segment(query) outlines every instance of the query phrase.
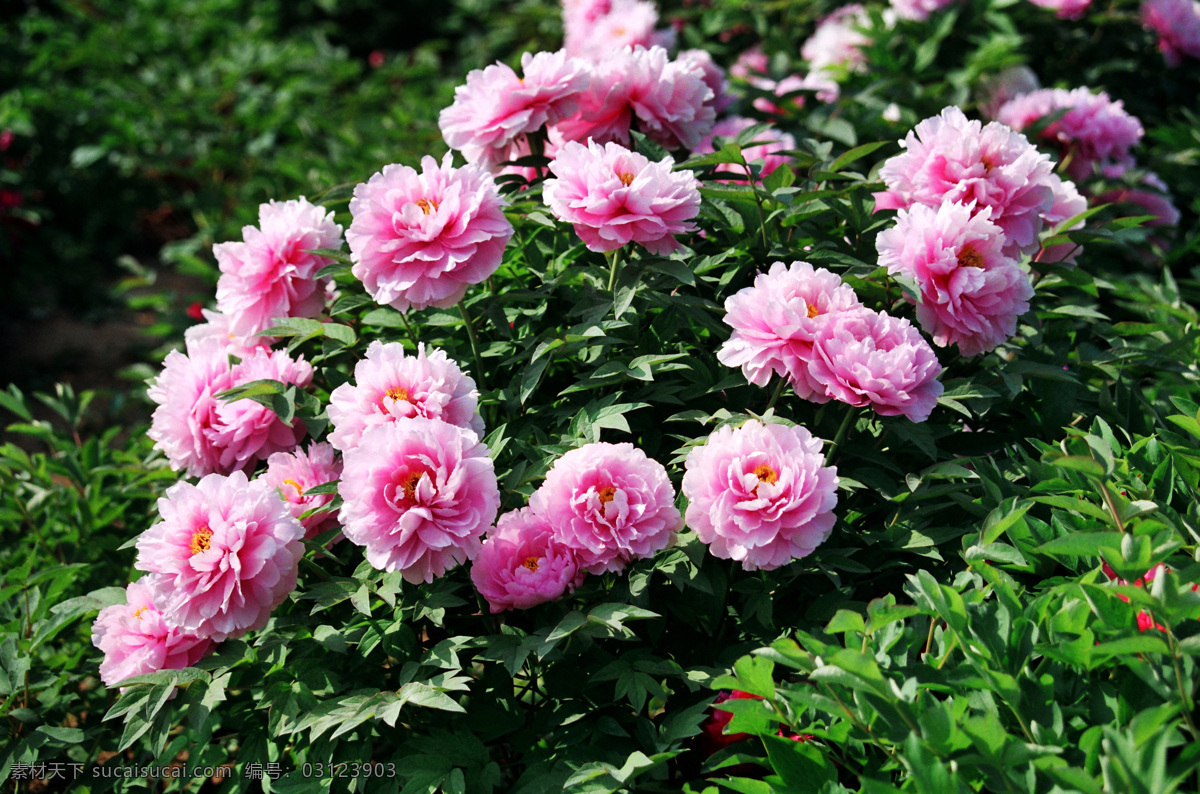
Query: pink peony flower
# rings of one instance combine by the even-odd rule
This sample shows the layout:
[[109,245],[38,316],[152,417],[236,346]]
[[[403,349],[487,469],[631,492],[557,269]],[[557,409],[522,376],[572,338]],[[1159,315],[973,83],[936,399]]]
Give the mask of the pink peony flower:
[[960,0],[890,0],[890,5],[898,17],[912,21],[924,21],[932,14]]
[[1141,15],[1144,26],[1158,34],[1158,46],[1168,67],[1174,68],[1182,64],[1185,57],[1200,59],[1200,3],[1196,0],[1145,0],[1141,6]]
[[753,75],[766,75],[769,70],[769,58],[758,45],[754,45],[741,53],[730,68],[730,75],[748,81]]
[[249,481],[242,471],[227,476],[211,473],[194,485],[185,481],[173,485],[157,503],[161,519],[138,538],[136,567],[155,576],[145,581],[153,592],[154,603],[168,623],[190,633],[218,641],[264,627],[270,615],[295,587],[304,530],[269,484],[261,480]]
[[277,317],[316,317],[323,311],[328,280],[315,278],[317,272],[333,260],[305,252],[314,249],[341,249],[343,228],[333,221],[334,213],[301,199],[281,202],[272,201],[259,207],[259,227],[243,227],[243,241],[214,244],[213,251],[221,271],[217,286],[217,308],[229,318],[231,334],[244,337],[272,326]]
[[1145,226],[1177,226],[1181,216],[1172,201],[1169,189],[1157,174],[1150,172],[1143,177],[1141,183],[1146,189],[1136,189],[1125,188],[1109,191],[1095,198],[1097,204],[1112,203],[1131,205],[1136,209],[1136,214],[1152,215],[1156,218],[1144,222]]
[[997,120],[1019,131],[1048,116],[1065,111],[1064,115],[1044,127],[1039,134],[1039,139],[1055,143],[1059,147],[1061,159],[1071,158],[1066,166],[1068,174],[1075,180],[1086,179],[1097,168],[1113,179],[1135,164],[1129,149],[1137,145],[1143,134],[1141,123],[1124,110],[1122,101],[1111,101],[1106,93],[1092,94],[1086,87],[1070,91],[1059,89],[1042,89],[1018,96],[1001,107],[997,115]]
[[870,405],[878,414],[886,416],[904,415],[916,423],[928,419],[944,387],[937,379],[942,370],[934,352],[915,327],[905,319],[866,309],[836,314],[824,325],[814,344],[814,354],[809,366],[809,375],[823,386],[827,396],[854,406]]
[[599,61],[616,51],[632,46],[650,47],[655,41],[655,26],[658,21],[658,13],[653,3],[642,0],[564,0],[564,14],[565,50],[568,55],[592,61]]
[[906,151],[887,160],[878,172],[888,189],[875,195],[877,209],[900,209],[922,204],[935,207],[945,202],[975,203],[975,211],[991,208],[990,220],[1001,228],[1005,236],[1005,254],[1012,257],[1036,250],[1043,225],[1042,214],[1050,209],[1054,200],[1051,178],[1053,165],[1047,156],[1038,152],[1022,135],[997,122],[982,125],[977,121],[969,121],[959,108],[951,106],[944,109],[941,114],[921,121],[900,144]]
[[859,4],[850,4],[842,7],[821,20],[812,36],[801,47],[801,57],[808,61],[812,72],[827,70],[835,73],[839,70],[854,72],[865,67],[865,57],[861,48],[869,44],[871,39],[863,30],[871,28],[871,22],[864,7]]
[[544,182],[544,201],[556,217],[571,224],[590,250],[607,252],[636,241],[654,254],[666,255],[680,247],[674,235],[694,231],[697,227],[689,221],[697,215],[700,205],[699,182],[690,171],[672,172],[673,158],[652,163],[644,156],[614,143],[603,145],[591,142],[586,146],[572,142],[564,146],[549,168],[555,177]]
[[[780,152],[796,149],[796,141],[792,136],[772,126],[754,135],[752,140],[760,143],[743,147],[742,153],[748,163],[761,162],[760,178],[765,178],[781,165],[789,161],[790,157]],[[715,151],[713,141],[714,137],[734,138],[742,131],[761,122],[743,117],[730,117],[715,124],[710,135],[701,140],[693,150],[695,154],[709,153]],[[734,178],[721,181],[734,182],[747,182],[746,170],[739,165],[729,164],[721,164],[714,169],[719,172],[733,174]]]
[[730,95],[728,84],[724,70],[715,63],[711,55],[706,51],[698,48],[679,52],[675,60],[692,64],[700,69],[704,83],[711,91],[713,95],[705,104],[709,105],[718,115],[726,110],[736,99]]
[[1092,0],[1029,0],[1035,5],[1045,9],[1054,11],[1059,19],[1077,20],[1083,17],[1091,4]]
[[225,349],[227,354],[244,359],[258,349],[270,349],[269,340],[256,334],[240,335],[233,332],[230,317],[225,314],[201,308],[199,312],[205,322],[191,326],[184,331],[185,344],[190,349],[206,339],[214,339]]
[[1020,65],[1009,67],[998,73],[981,80],[979,91],[981,113],[988,118],[995,119],[1001,107],[1010,100],[1018,96],[1038,90],[1041,86],[1036,74],[1027,66]]
[[376,339],[368,347],[365,359],[356,364],[353,381],[338,387],[331,393],[328,412],[333,428],[328,440],[334,447],[345,452],[357,445],[365,432],[373,427],[412,417],[439,419],[483,435],[484,423],[478,412],[478,392],[474,383],[442,349],[433,349],[427,355],[423,344],[419,344],[416,356],[407,355],[401,343],[384,343]]
[[715,117],[713,91],[706,85],[704,69],[691,58],[670,59],[662,47],[636,47],[614,52],[594,67],[589,88],[580,96],[578,113],[551,127],[551,138],[559,145],[571,141],[583,143],[590,138],[598,143],[619,142],[627,146],[630,142],[630,127],[635,118],[641,132],[667,149],[692,148],[709,130]]
[[345,452],[343,476],[338,487],[344,502],[339,515],[345,537],[364,548],[367,561],[379,570],[398,571],[410,583],[430,582],[451,568],[477,556],[483,533],[495,521],[500,501],[495,471],[487,448],[472,431],[435,419],[414,416],[368,429],[355,447]]
[[[1079,193],[1073,182],[1062,179],[1056,175],[1052,175],[1051,183],[1054,197],[1054,205],[1043,216],[1048,229],[1052,231],[1060,224],[1088,210],[1088,200]],[[1066,242],[1043,247],[1040,253],[1035,256],[1034,263],[1064,263],[1074,266],[1083,246],[1072,242]],[[1084,221],[1080,221],[1069,227],[1069,231],[1084,227]]]
[[583,61],[567,57],[563,51],[522,55],[522,79],[507,65],[499,63],[468,73],[466,84],[456,88],[454,103],[441,112],[438,122],[446,142],[452,149],[461,151],[468,163],[476,163],[494,173],[499,171],[501,163],[528,154],[528,144],[524,142],[524,136],[577,113],[579,95],[589,84],[589,69]]
[[922,294],[915,313],[921,326],[939,347],[957,344],[962,354],[968,356],[993,350],[1016,332],[1016,319],[1027,311],[1034,289],[1017,262],[1003,254],[1003,234],[988,218],[990,210],[986,208],[974,216],[971,207],[956,202],[943,204],[936,209],[921,204],[899,212],[896,225],[882,232],[877,239],[880,265],[888,268],[889,273],[915,279]]
[[727,425],[714,432],[703,446],[693,448],[686,459],[682,489],[689,503],[684,517],[715,557],[739,561],[745,570],[774,569],[808,555],[828,537],[834,526],[838,479],[835,467],[825,467],[821,441],[804,428],[761,423],[753,419],[736,429]]
[[143,580],[128,584],[126,591],[126,603],[107,607],[100,611],[92,627],[92,644],[104,653],[105,657],[100,666],[101,681],[108,687],[131,677],[169,669],[182,669],[194,665],[212,649],[211,639],[186,632],[167,624],[153,602],[153,592]]
[[410,308],[449,307],[461,300],[469,286],[484,280],[497,269],[514,228],[502,212],[507,203],[497,194],[492,177],[476,164],[453,169],[449,152],[439,166],[431,156],[422,158],[422,173],[404,165],[389,165],[355,188],[350,208],[353,219],[346,235],[354,264],[352,270],[374,300],[406,313]]
[[148,390],[148,396],[157,404],[148,435],[164,453],[174,470],[186,470],[191,477],[251,468],[272,453],[293,448],[306,431],[299,418],[290,425],[285,424],[267,407],[248,399],[227,402],[217,398],[217,394],[255,380],[269,379],[304,387],[311,381],[313,371],[308,362],[291,360],[284,352],[255,349],[239,363],[231,367],[229,361],[230,350],[217,338],[210,337],[189,343],[186,354],[174,350],[165,358],[163,370]]
[[[267,468],[262,477],[280,496],[286,503],[291,514],[300,521],[305,530],[305,537],[310,539],[333,527],[337,519],[335,512],[323,512],[302,519],[304,513],[325,506],[333,500],[334,494],[308,494],[309,489],[340,479],[342,471],[342,461],[337,457],[333,447],[328,442],[312,443],[306,451],[296,450],[290,453],[279,452],[271,455],[267,461]],[[339,535],[333,542],[341,540]]]
[[647,558],[674,543],[675,534],[683,527],[683,519],[674,505],[675,493],[663,466],[629,443],[594,442],[567,452],[554,463],[544,482],[530,498],[530,509],[552,527],[555,539],[575,551],[580,569],[592,573],[619,571],[632,560]]
[[583,575],[578,569],[574,551],[554,538],[551,527],[528,507],[502,515],[495,529],[489,533],[472,565],[471,578],[476,588],[488,602],[492,614],[511,609],[527,609],[542,603],[558,599],[573,589]]
[[753,285],[727,298],[724,307],[726,311],[725,321],[734,331],[718,352],[717,359],[728,367],[741,367],[747,381],[765,387],[774,373],[788,378],[801,398],[822,403],[828,401],[823,385],[812,379],[808,372],[815,340],[823,326],[833,315],[863,308],[852,288],[844,284],[837,274],[799,261],[787,266],[779,262],[774,263],[766,274],[758,274]]

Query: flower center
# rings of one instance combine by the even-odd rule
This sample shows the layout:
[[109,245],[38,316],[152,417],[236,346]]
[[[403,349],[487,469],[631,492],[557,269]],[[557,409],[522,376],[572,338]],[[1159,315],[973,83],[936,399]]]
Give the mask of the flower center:
[[616,488],[610,485],[599,489],[598,492],[599,502],[603,505],[613,500],[616,492]]
[[416,490],[422,475],[420,471],[410,473],[406,478],[402,485],[406,500],[410,502],[415,501]]
[[984,268],[984,261],[982,255],[971,246],[967,244],[959,253],[957,257],[957,262],[960,267],[965,267]]
[[425,215],[428,215],[437,210],[439,206],[438,202],[431,199],[421,198],[416,203],[422,210]]
[[303,496],[303,490],[299,483],[293,479],[288,478],[283,481],[285,485],[290,485],[296,490],[298,498]]
[[409,399],[407,390],[402,387],[391,387],[386,390],[385,395],[395,401],[408,401]]
[[760,483],[765,482],[773,484],[778,480],[778,472],[765,462],[756,466],[753,473],[758,479]]
[[616,175],[623,185],[627,187],[631,184],[635,177],[634,173],[626,172],[620,172]]
[[533,556],[529,556],[522,562],[522,566],[533,572],[537,572],[539,569],[538,558]]
[[810,319],[814,318],[820,314],[819,310],[815,304],[808,304],[807,309],[807,315]]
[[206,524],[195,531],[192,537],[190,546],[191,554],[193,555],[210,549],[211,539],[214,533]]
[[139,620],[143,620],[142,613],[149,607],[143,606],[134,611],[133,616]]
[[986,155],[981,156],[981,161],[985,168],[985,173],[989,173],[996,166],[990,157]]

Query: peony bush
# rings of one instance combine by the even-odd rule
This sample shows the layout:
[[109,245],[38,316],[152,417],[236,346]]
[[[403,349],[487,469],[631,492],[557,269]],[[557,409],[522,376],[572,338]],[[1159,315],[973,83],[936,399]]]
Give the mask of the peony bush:
[[[233,765],[245,788],[306,791],[1182,791],[1197,780],[1198,497],[1200,420],[1195,274],[1177,277],[1196,203],[1168,212],[1169,158],[1146,142],[1184,135],[1171,116],[1136,118],[1113,87],[1043,89],[979,41],[1022,40],[1018,23],[1050,29],[1111,11],[963,2],[809,8],[786,30],[766,11],[718,3],[662,29],[652,3],[567,1],[562,6],[562,47],[467,73],[438,118],[449,152],[416,153],[347,188],[262,204],[259,225],[213,247],[221,272],[212,305],[152,378],[148,462],[165,488],[146,524],[126,528],[128,579],[61,605],[62,621],[95,616],[86,661],[117,694],[96,742],[144,762]],[[1133,7],[1122,12],[1144,60],[1179,59],[1186,46],[1160,50]],[[8,768],[41,751],[24,739]]]

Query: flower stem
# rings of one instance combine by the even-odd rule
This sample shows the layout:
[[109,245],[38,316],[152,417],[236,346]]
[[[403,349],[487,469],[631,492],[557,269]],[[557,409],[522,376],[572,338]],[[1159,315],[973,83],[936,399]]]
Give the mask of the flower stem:
[[610,275],[608,283],[608,291],[613,294],[614,304],[616,300],[615,287],[619,270],[619,261],[620,247],[611,252],[610,263]]
[[485,373],[480,352],[478,339],[471,319],[465,305],[465,298],[458,302],[458,307],[464,319],[469,340],[475,361],[476,369],[475,377],[478,386],[481,392],[487,389],[486,382]]
[[839,428],[827,454],[825,462],[827,466],[832,464],[838,451],[848,435],[850,429],[853,425],[856,417],[856,409],[852,406],[848,406],[848,409]]
[[786,377],[781,377],[778,384],[772,394],[764,412],[771,410],[782,394],[788,382]]

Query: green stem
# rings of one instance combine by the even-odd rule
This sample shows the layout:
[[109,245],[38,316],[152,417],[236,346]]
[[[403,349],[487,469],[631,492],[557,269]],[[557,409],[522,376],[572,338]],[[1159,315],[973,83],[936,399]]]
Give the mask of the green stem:
[[770,247],[765,226],[765,218],[762,200],[758,193],[758,190],[755,184],[752,170],[748,162],[742,154],[741,156],[741,163],[746,171],[748,177],[748,181],[754,193],[764,248],[769,251]]
[[771,410],[782,394],[787,384],[787,378],[780,378],[779,382],[772,394],[764,412]]
[[845,440],[847,436],[856,416],[856,410],[853,406],[849,406],[847,411],[826,456],[826,465],[830,465],[834,462],[836,454]]
[[471,347],[475,361],[476,369],[475,379],[481,392],[487,389],[486,382],[485,373],[480,352],[479,343],[474,326],[465,305],[465,298],[459,301],[458,306],[464,320]]
[[620,247],[611,252],[610,261],[610,275],[608,283],[608,291],[613,294],[614,305],[616,300],[615,287],[619,270],[619,261]]

